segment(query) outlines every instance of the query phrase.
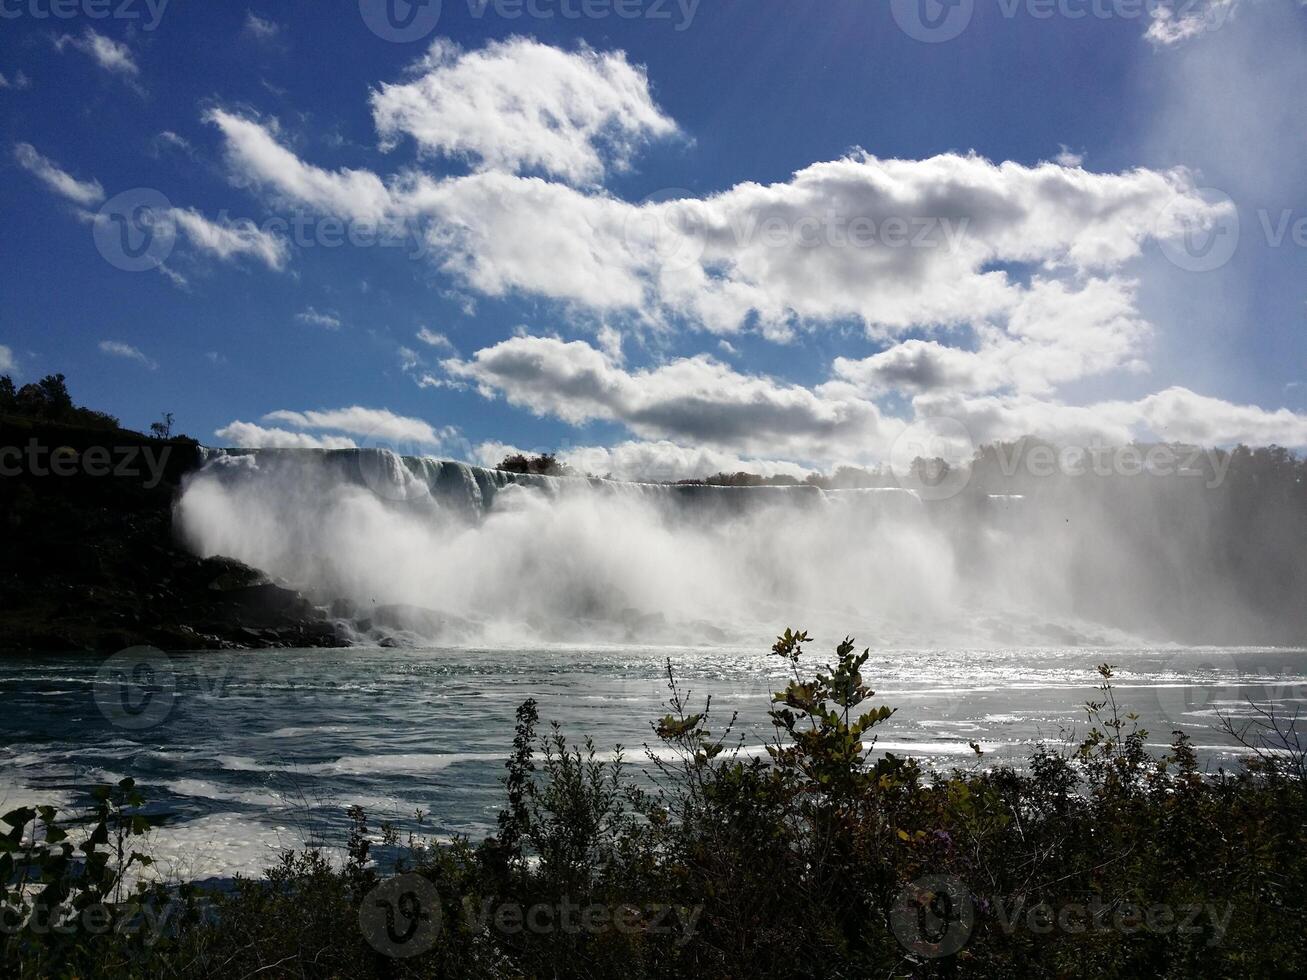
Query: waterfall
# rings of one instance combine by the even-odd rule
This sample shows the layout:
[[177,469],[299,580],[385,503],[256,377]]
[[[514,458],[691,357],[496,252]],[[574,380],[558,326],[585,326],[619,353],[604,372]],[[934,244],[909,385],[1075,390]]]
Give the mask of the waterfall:
[[756,644],[787,625],[807,627],[827,638],[853,633],[869,642],[903,646],[1106,645],[1147,641],[1233,642],[1297,628],[1289,613],[1276,620],[1252,604],[1265,590],[1215,569],[1206,535],[1224,500],[1197,481],[1045,482],[1032,499],[975,488],[943,500],[897,488],[829,491],[810,486],[747,488],[629,483],[579,477],[524,475],[378,449],[278,450],[204,450],[202,467],[188,475],[176,505],[176,527],[194,552],[237,558],[296,588],[358,629],[360,642],[479,643],[567,642]]

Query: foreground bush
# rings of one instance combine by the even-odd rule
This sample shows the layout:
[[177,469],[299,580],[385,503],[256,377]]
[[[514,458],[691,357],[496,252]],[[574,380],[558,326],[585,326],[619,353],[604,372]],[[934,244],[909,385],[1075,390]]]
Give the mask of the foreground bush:
[[[629,777],[622,761],[603,761],[590,743],[573,748],[556,727],[542,733],[534,702],[521,705],[497,834],[482,842],[433,847],[384,827],[378,839],[357,810],[344,867],[333,867],[316,851],[289,854],[260,881],[243,880],[221,895],[125,885],[129,869],[149,861],[131,843],[149,828],[133,785],[102,789],[85,827],[46,810],[10,813],[0,843],[4,890],[1,972],[13,976],[577,977],[1271,977],[1307,975],[1304,907],[1307,878],[1303,761],[1292,725],[1266,719],[1279,746],[1246,738],[1260,749],[1243,772],[1202,774],[1186,737],[1179,732],[1165,757],[1150,757],[1133,718],[1118,711],[1106,664],[1100,698],[1087,704],[1090,732],[1074,752],[1037,749],[1027,766],[927,774],[912,760],[874,753],[874,730],[891,718],[861,676],[869,655],[845,641],[824,671],[804,671],[805,633],[786,630],[773,648],[793,674],[770,711],[777,738],[761,759],[743,751],[731,718],[718,728],[708,703],[695,711],[669,674],[670,712],[655,723],[647,777]],[[91,913],[109,920],[107,929],[89,925]]]

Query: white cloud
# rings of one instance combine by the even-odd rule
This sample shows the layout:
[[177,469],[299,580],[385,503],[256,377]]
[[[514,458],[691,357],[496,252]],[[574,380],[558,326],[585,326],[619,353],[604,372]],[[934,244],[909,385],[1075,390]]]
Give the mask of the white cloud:
[[249,219],[215,222],[208,219],[195,210],[174,208],[169,214],[195,247],[224,261],[247,255],[257,259],[274,271],[283,270],[289,258],[289,246],[284,239],[260,229]]
[[246,35],[261,41],[267,41],[276,38],[281,30],[280,25],[268,19],[263,18],[251,11],[247,11],[247,16],[243,28]]
[[1084,155],[1073,151],[1064,144],[1061,144],[1059,153],[1054,158],[1054,162],[1064,167],[1075,168],[1081,167],[1084,162]]
[[[1149,245],[1219,221],[1231,205],[1206,202],[1186,170],[1093,173],[1065,146],[1056,161],[1030,166],[953,152],[922,160],[881,159],[857,150],[841,160],[814,163],[778,184],[742,183],[707,197],[630,204],[592,186],[612,167],[623,166],[641,141],[675,130],[646,119],[615,146],[605,128],[612,104],[589,97],[591,72],[630,71],[635,95],[657,114],[644,75],[621,56],[563,52],[518,39],[469,54],[438,44],[408,83],[381,87],[373,96],[374,117],[384,143],[411,134],[425,151],[468,156],[475,172],[443,179],[410,169],[386,177],[366,170],[326,170],[304,161],[284,145],[276,125],[217,109],[206,117],[221,129],[233,179],[285,201],[349,220],[398,224],[423,236],[430,258],[462,287],[488,297],[538,296],[626,329],[704,329],[722,336],[753,329],[775,340],[790,340],[801,330],[858,322],[885,349],[869,357],[836,359],[829,381],[810,389],[735,370],[701,354],[639,371],[623,368],[620,347],[522,336],[444,363],[447,378],[423,373],[421,386],[475,385],[484,393],[578,425],[594,419],[618,422],[645,441],[705,445],[717,452],[823,462],[875,459],[905,422],[882,417],[875,400],[895,390],[912,396],[917,416],[945,410],[974,425],[978,441],[1027,434],[1145,436],[1155,424],[1184,428],[1170,413],[1191,410],[1193,430],[1214,438],[1255,432],[1297,438],[1298,417],[1167,391],[1135,401],[1072,407],[1055,397],[1062,386],[1108,372],[1144,372],[1154,329],[1137,310],[1133,263]],[[546,76],[547,99],[523,85],[520,105],[495,102],[520,65],[534,60],[588,79],[575,92]],[[544,119],[545,106],[555,113],[552,131],[520,148],[514,139]]]
[[14,150],[15,159],[25,169],[32,173],[53,191],[83,206],[91,206],[101,203],[106,197],[102,186],[97,180],[85,181],[77,180],[49,159],[39,154],[30,143],[18,143]]
[[221,129],[225,138],[228,164],[237,176],[256,185],[267,187],[278,194],[321,211],[351,219],[379,223],[392,208],[391,193],[377,175],[367,171],[345,170],[331,172],[302,163],[296,156],[277,142],[274,129],[257,122],[219,109],[208,111],[204,118]]
[[156,157],[164,149],[178,150],[188,156],[194,156],[194,147],[187,139],[172,131],[167,130],[159,132],[152,142],[152,152]]
[[332,430],[364,438],[366,442],[388,441],[419,444],[426,446],[438,446],[452,437],[453,431],[447,428],[438,431],[424,420],[397,415],[385,409],[372,409],[356,406],[347,408],[299,412],[286,410],[274,411],[264,416],[262,421],[283,423],[298,429],[317,431]]
[[357,448],[353,440],[343,436],[316,436],[301,432],[293,432],[283,429],[263,427],[256,424],[237,420],[214,432],[228,447],[239,448],[334,449],[346,449]]
[[1144,170],[1104,175],[1049,162],[1030,167],[951,153],[925,160],[882,160],[860,152],[842,160],[811,165],[779,185],[741,184],[713,197],[637,205],[541,179],[494,172],[437,180],[410,172],[386,182],[366,170],[329,172],[304,163],[277,142],[274,131],[252,120],[215,112],[237,179],[269,188],[277,195],[346,218],[404,223],[425,233],[429,252],[445,271],[484,295],[500,297],[514,292],[551,298],[602,313],[626,312],[651,325],[683,322],[725,334],[751,325],[780,340],[798,325],[859,320],[878,336],[914,329],[1001,323],[1032,301],[1031,288],[995,265],[1024,265],[1040,270],[1040,281],[1065,280],[1067,291],[1112,272],[1138,256],[1147,241],[1180,236],[1188,223],[1212,223],[1225,206],[1204,202],[1187,173]]
[[921,396],[913,401],[918,417],[943,416],[963,423],[975,445],[1035,435],[1063,445],[1083,445],[1094,441],[1117,446],[1137,439],[1192,443],[1205,446],[1230,445],[1241,442],[1254,445],[1276,443],[1292,449],[1307,446],[1307,415],[1294,413],[1287,409],[1272,411],[1203,396],[1181,387],[1175,387],[1132,401],[1109,401],[1083,406],[1072,406],[1026,396],[986,396],[974,398],[953,394]]
[[0,89],[24,90],[30,87],[30,80],[22,70],[18,70],[11,79],[0,72]]
[[454,351],[454,345],[443,333],[435,332],[423,326],[415,335],[421,342],[439,350]]
[[81,36],[64,35],[54,40],[55,48],[61,52],[69,46],[89,56],[102,68],[111,72],[131,77],[139,76],[139,68],[134,60],[130,50],[126,45],[113,40],[87,28]]
[[[702,355],[639,371],[627,371],[587,343],[517,336],[476,353],[470,360],[445,360],[446,371],[475,385],[484,397],[504,397],[512,404],[580,426],[592,420],[615,421],[643,440],[608,458],[597,449],[575,450],[578,467],[593,472],[635,473],[641,465],[655,472],[686,474],[694,452],[713,460],[712,469],[744,469],[756,472],[793,472],[797,468],[762,470],[760,458],[831,468],[839,464],[882,462],[906,422],[881,416],[859,376],[853,385],[839,374],[856,375],[866,362],[836,362],[835,379],[810,389],[740,372]],[[1120,445],[1136,439],[1192,442],[1204,445],[1277,442],[1288,447],[1307,446],[1307,415],[1240,406],[1175,387],[1134,401],[1108,401],[1079,407],[1025,393],[971,394],[982,387],[970,379],[975,363],[939,345],[907,342],[901,359],[873,363],[901,387],[922,392],[912,400],[912,422],[941,416],[963,423],[974,446],[1033,434],[1069,446],[1099,441]],[[694,447],[673,453],[667,446]]]
[[664,440],[650,442],[628,441],[612,447],[575,447],[561,451],[560,458],[569,465],[580,472],[639,482],[657,482],[702,478],[718,473],[750,472],[763,476],[786,475],[801,479],[813,471],[791,462],[759,458],[747,458],[701,446],[688,447]]
[[1149,6],[1151,18],[1145,37],[1156,46],[1163,47],[1175,45],[1207,32],[1218,29],[1234,14],[1240,0],[1157,0]]
[[585,47],[571,53],[521,36],[468,52],[445,40],[437,41],[412,71],[416,78],[401,84],[383,84],[371,94],[374,122],[385,147],[393,146],[402,136],[411,136],[424,152],[469,158],[479,170],[538,171],[581,185],[599,184],[608,166],[625,170],[642,141],[675,135],[678,126],[655,105],[644,69],[630,64],[623,52],[599,53]]
[[17,362],[12,350],[8,346],[0,345],[0,372],[10,373],[17,370]]
[[100,342],[98,346],[100,351],[107,355],[133,360],[152,371],[158,369],[158,364],[139,349],[129,344],[117,341],[106,340]]
[[1006,381],[1006,374],[984,354],[943,345],[935,341],[911,339],[865,359],[855,360],[841,357],[836,359],[833,366],[834,373],[871,393],[903,391],[912,393],[938,391],[972,392],[993,390],[1003,386]]
[[653,369],[628,372],[603,352],[586,343],[536,337],[516,337],[477,352],[470,360],[449,359],[442,363],[449,375],[475,384],[484,396],[502,395],[510,403],[578,425],[593,420],[617,421],[641,438],[699,444],[751,455],[766,454],[796,459],[818,459],[827,456],[858,455],[881,448],[885,434],[877,407],[845,386],[832,385],[813,390],[756,375],[743,374],[705,355],[677,359]]
[[1269,411],[1250,405],[1237,405],[1218,399],[1200,395],[1181,387],[1173,387],[1142,399],[1139,404],[1142,416],[1153,433],[1160,438],[1206,445],[1240,443],[1255,445],[1277,444],[1288,447],[1307,447],[1307,415],[1295,413],[1286,408]]
[[1089,279],[1081,289],[1073,289],[1061,280],[1046,280],[1036,275],[1003,325],[981,325],[973,330],[978,345],[973,349],[947,346],[933,340],[911,339],[862,360],[837,358],[833,366],[834,373],[874,394],[897,390],[915,393],[936,391],[985,392],[1007,389],[1029,393],[1050,393],[1062,384],[1111,371],[1141,371],[1146,368],[1139,356],[1152,328],[1134,310],[1134,282],[1113,278]]
[[313,307],[309,307],[304,311],[296,315],[296,321],[330,330],[339,330],[342,324],[339,314],[334,311],[319,311]]

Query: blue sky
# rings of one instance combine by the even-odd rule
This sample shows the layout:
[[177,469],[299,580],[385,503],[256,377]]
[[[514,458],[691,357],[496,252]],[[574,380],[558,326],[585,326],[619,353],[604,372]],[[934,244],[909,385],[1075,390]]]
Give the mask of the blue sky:
[[[490,460],[505,446],[558,450],[596,472],[670,477],[740,463],[774,471],[880,460],[922,426],[958,446],[1034,432],[1070,442],[1152,438],[1307,445],[1307,105],[1307,11],[1294,0],[956,0],[709,2],[538,0],[532,5],[456,0],[411,9],[403,0],[229,4],[5,0],[0,11],[0,199],[10,232],[0,240],[0,364],[22,381],[62,370],[79,398],[140,428],[170,410],[182,429],[211,444],[392,445],[412,451]],[[145,222],[157,222],[139,259],[121,252],[122,229],[139,245]]]

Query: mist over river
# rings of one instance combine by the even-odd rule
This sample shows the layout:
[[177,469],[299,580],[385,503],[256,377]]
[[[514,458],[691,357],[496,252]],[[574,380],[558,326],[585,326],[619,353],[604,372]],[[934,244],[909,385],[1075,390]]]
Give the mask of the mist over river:
[[1094,476],[996,480],[982,468],[966,478],[870,489],[686,486],[521,475],[378,449],[209,451],[206,466],[188,477],[176,507],[176,525],[187,544],[200,555],[225,555],[263,570],[330,608],[359,641],[410,646],[563,642],[753,645],[789,624],[895,646],[1190,645],[1299,645],[1307,641],[1302,511],[1289,500],[1248,489],[1262,476],[1250,466],[1174,475]]

